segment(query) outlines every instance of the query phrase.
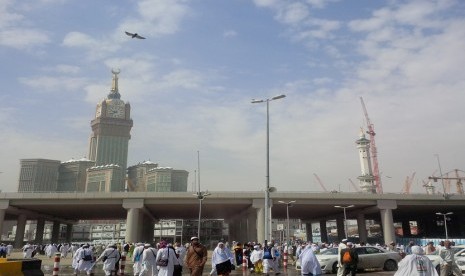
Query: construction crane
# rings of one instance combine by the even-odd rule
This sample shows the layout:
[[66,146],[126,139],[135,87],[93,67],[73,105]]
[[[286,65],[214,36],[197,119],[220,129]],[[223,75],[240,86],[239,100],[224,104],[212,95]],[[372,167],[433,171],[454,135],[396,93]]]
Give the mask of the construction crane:
[[361,102],[366,120],[368,130],[367,132],[370,136],[371,159],[372,160],[373,168],[374,179],[377,193],[382,194],[383,192],[382,183],[380,175],[379,170],[377,155],[377,149],[375,141],[375,136],[376,134],[374,130],[374,126],[371,122],[369,118],[367,110],[362,97],[360,97]]
[[348,179],[352,186],[354,190],[354,191],[359,192],[360,190],[359,189],[351,179],[350,178]]
[[[463,187],[462,180],[465,180],[465,177],[461,177],[458,172],[462,170],[455,169],[455,170],[446,173],[440,176],[436,177],[437,176],[431,176],[427,178],[436,182],[440,179],[443,181],[445,181],[444,185],[445,193],[449,193],[450,189],[450,181],[453,180],[457,180],[456,186],[457,192],[458,194],[463,195],[464,193]],[[450,172],[455,172],[455,177],[449,177],[449,173],[452,173]]]
[[406,194],[410,194],[411,187],[416,173],[417,172],[413,172],[411,176],[412,177],[407,176],[404,184],[403,193]]
[[321,180],[315,172],[314,175],[320,185],[325,192],[326,192],[328,191],[324,185]]

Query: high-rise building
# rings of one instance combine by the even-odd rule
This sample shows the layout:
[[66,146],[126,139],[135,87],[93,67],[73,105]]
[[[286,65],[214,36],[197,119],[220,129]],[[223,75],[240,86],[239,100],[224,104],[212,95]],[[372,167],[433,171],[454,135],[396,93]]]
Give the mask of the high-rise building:
[[153,169],[158,167],[158,164],[150,161],[144,161],[144,162],[128,167],[128,188],[127,186],[128,191],[147,191],[146,180],[146,175],[149,170]]
[[41,159],[20,159],[20,172],[19,181],[18,192],[45,192],[56,191],[57,187],[58,173],[61,162],[57,160]]
[[169,167],[159,167],[151,169],[147,172],[146,177],[146,191],[162,192],[166,192],[187,191],[187,184],[188,172],[184,170],[175,170]]
[[187,191],[188,172],[184,170],[176,170],[170,167],[158,167],[158,164],[148,161],[143,162],[128,168],[128,190],[133,191],[173,192],[183,192]]
[[92,192],[147,191],[166,192],[187,191],[188,172],[184,170],[175,170],[169,167],[158,167],[158,164],[148,161],[127,168],[129,141],[131,137],[130,133],[133,123],[130,114],[130,104],[122,100],[118,87],[118,80],[119,70],[112,70],[113,75],[111,89],[107,97],[97,104],[95,116],[91,123],[92,132],[89,143],[89,159],[82,159],[63,162],[45,159],[22,159],[19,181],[18,192],[54,192],[58,191],[65,192]]
[[86,159],[88,158],[83,158],[78,160],[72,159],[68,161],[62,162],[59,168],[59,175],[58,180],[57,191],[67,192],[65,191],[74,192],[84,192],[86,189],[87,169],[94,166],[96,162]]
[[109,191],[124,191],[124,180],[126,177],[126,173],[128,154],[128,145],[131,137],[130,132],[133,125],[133,121],[130,117],[130,104],[120,100],[121,96],[118,90],[118,78],[119,70],[112,70],[113,75],[111,91],[106,98],[97,104],[95,117],[91,122],[92,130],[92,134],[90,138],[89,153],[89,159],[95,162],[95,166],[117,165],[121,168],[120,172],[121,174],[119,182],[113,181]]

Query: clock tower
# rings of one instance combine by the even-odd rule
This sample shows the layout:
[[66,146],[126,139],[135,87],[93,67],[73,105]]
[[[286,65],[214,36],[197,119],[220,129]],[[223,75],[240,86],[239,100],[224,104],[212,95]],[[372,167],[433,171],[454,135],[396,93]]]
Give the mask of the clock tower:
[[130,131],[133,125],[133,121],[130,117],[130,104],[120,99],[121,96],[118,90],[118,75],[121,70],[112,70],[113,77],[111,90],[106,99],[103,100],[97,104],[95,118],[91,121],[92,133],[90,138],[89,151],[89,159],[95,162],[95,166],[120,166],[121,177],[116,177],[119,181],[112,181],[109,191],[124,191],[124,181],[126,177],[128,150],[128,146],[130,138]]

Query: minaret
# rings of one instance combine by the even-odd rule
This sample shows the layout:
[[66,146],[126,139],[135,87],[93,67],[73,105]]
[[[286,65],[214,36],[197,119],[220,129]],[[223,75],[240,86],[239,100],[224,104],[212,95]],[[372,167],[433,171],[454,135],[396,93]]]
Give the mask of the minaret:
[[369,148],[370,146],[370,140],[366,139],[363,129],[361,129],[359,139],[354,142],[357,144],[357,148],[359,151],[359,155],[361,167],[361,174],[358,178],[360,182],[359,185],[362,192],[369,193],[376,193],[376,188],[374,184],[374,180],[375,178],[373,174],[372,169],[370,154]]

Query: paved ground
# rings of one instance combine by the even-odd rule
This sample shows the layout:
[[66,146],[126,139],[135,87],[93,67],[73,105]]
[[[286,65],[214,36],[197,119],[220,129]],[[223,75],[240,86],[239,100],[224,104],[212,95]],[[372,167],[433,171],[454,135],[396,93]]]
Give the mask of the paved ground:
[[[71,267],[71,258],[65,258],[60,260],[60,269],[59,276],[69,276],[73,275],[73,271]],[[35,256],[42,260],[42,270],[46,276],[51,276],[53,269],[53,258],[49,258],[42,255]],[[365,276],[382,276],[390,276],[394,275],[394,272],[376,271],[371,271],[358,274]],[[281,275],[285,275],[294,276],[300,275],[300,271],[295,270],[293,267],[283,271]],[[233,275],[254,276],[255,275],[248,272],[244,272],[239,268],[238,268],[230,274]],[[98,264],[94,274],[96,276],[105,276],[101,268],[102,267],[101,263]],[[126,263],[125,275],[132,275],[132,262]],[[203,275],[208,276],[211,269],[211,265],[210,262],[207,262],[207,266],[205,267]],[[13,252],[9,258],[22,258],[22,252]],[[183,271],[183,275],[189,275],[188,271]],[[327,274],[330,275],[336,275],[334,274]]]

